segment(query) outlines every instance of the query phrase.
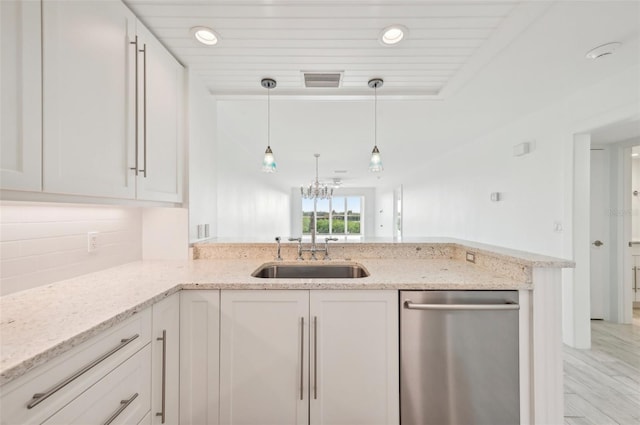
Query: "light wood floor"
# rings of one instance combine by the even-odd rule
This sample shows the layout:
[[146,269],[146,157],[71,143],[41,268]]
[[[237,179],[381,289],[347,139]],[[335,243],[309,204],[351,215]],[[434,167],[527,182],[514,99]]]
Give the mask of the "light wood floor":
[[634,309],[633,325],[624,325],[601,321],[592,321],[592,348],[588,350],[579,350],[564,346],[565,425],[577,425],[640,424],[640,309]]

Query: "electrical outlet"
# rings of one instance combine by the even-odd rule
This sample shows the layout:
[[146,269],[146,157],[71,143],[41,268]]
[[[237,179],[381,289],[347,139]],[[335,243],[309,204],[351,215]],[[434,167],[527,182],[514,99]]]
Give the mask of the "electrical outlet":
[[88,253],[91,253],[97,251],[98,247],[98,232],[88,232],[87,235],[87,245]]
[[469,252],[467,250],[466,255],[466,261],[473,263],[475,263],[475,253]]

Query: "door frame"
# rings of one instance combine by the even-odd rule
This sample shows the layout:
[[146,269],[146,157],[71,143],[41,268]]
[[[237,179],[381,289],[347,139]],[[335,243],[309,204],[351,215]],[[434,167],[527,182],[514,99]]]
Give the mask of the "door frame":
[[[563,342],[573,347],[587,349],[591,347],[590,304],[589,294],[590,282],[590,253],[588,237],[590,232],[589,195],[590,185],[590,161],[591,133],[595,130],[630,121],[639,121],[640,116],[635,103],[599,117],[595,117],[576,124],[570,143],[571,179],[571,195],[565,205],[569,212],[567,216],[571,222],[570,233],[567,237],[565,247],[566,253],[572,253],[576,266],[574,270],[568,269],[563,272]],[[624,303],[625,284],[623,279],[617,279],[613,286],[617,292],[611,298],[611,305],[621,307],[611,318],[625,324],[627,316],[632,314],[631,305],[625,308]],[[625,276],[628,261],[623,258],[612,267],[617,276]],[[629,241],[621,241],[625,234],[624,229],[628,223],[615,233],[618,237],[614,245],[621,249]],[[630,216],[626,220],[630,222]]]

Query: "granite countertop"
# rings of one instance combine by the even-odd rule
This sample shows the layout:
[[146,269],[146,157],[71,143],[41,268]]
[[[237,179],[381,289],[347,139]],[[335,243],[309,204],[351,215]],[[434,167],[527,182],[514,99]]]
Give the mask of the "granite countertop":
[[[398,258],[392,259],[360,259],[356,261],[369,271],[370,276],[356,279],[265,279],[250,277],[251,273],[264,263],[265,259],[215,259],[180,261],[139,261],[20,292],[0,297],[0,385],[7,384],[31,370],[170,295],[181,290],[198,289],[416,289],[522,289],[527,290],[534,289],[528,273],[505,275],[500,268],[481,267],[452,257],[441,256],[433,259]],[[551,267],[563,267],[560,262]]]

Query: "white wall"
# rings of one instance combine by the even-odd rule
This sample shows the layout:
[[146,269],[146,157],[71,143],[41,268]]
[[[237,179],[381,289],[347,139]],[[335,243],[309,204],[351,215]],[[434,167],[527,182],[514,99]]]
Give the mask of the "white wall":
[[[217,178],[217,235],[220,240],[235,239],[254,241],[271,241],[277,235],[284,236],[290,234],[291,194],[289,188],[284,189],[273,181],[278,178],[276,174],[266,174],[261,172],[262,157],[266,146],[265,126],[256,125],[253,119],[257,116],[264,116],[263,104],[251,104],[245,112],[239,114],[233,102],[218,102],[218,127],[217,136],[218,152],[216,164]],[[256,140],[256,149],[252,151],[245,150],[242,143],[237,143],[241,139]],[[278,151],[276,150],[276,160],[278,160]]]
[[217,118],[215,101],[201,81],[190,72],[188,78],[188,118],[189,122],[188,137],[189,142],[188,147],[189,166],[188,179],[188,194],[187,203],[189,210],[189,241],[194,242],[198,240],[197,226],[209,224],[209,237],[215,237],[217,233],[217,164],[216,122]]
[[[432,161],[404,185],[404,236],[449,236],[573,259],[577,261],[576,270],[563,272],[565,325],[565,342],[580,347],[588,346],[589,315],[588,286],[574,278],[589,270],[588,251],[574,246],[574,232],[589,233],[588,227],[574,228],[574,218],[586,214],[588,224],[588,205],[575,205],[574,191],[588,189],[589,179],[574,180],[575,157],[574,134],[587,132],[595,128],[636,116],[640,110],[640,69],[636,66],[554,103],[548,107],[514,122]],[[513,146],[526,141],[535,141],[533,152],[521,157],[513,157]],[[504,201],[491,202],[488,195],[492,192],[502,192]],[[556,222],[562,224],[563,232],[554,231]]]
[[[0,248],[1,252],[0,283],[0,295],[4,295],[141,259],[141,209],[112,206],[100,206],[61,204],[43,204],[12,202],[2,202],[0,210]],[[98,231],[98,250],[93,253],[87,253],[87,235],[89,231]]]
[[[640,110],[639,68],[635,67],[599,84],[583,90],[533,114],[524,117],[485,136],[472,140],[466,145],[425,164],[423,168],[404,184],[404,228],[406,236],[450,236],[558,256],[572,257],[572,248],[564,243],[568,230],[571,226],[571,215],[565,215],[573,184],[573,134],[588,131],[591,124],[595,128],[609,115],[613,121],[617,110],[622,118],[626,112]],[[534,147],[530,154],[519,157],[513,156],[513,145],[532,140]],[[490,192],[499,192],[504,196],[501,202],[490,202]],[[564,233],[559,233],[553,229],[556,222],[563,224]]]

